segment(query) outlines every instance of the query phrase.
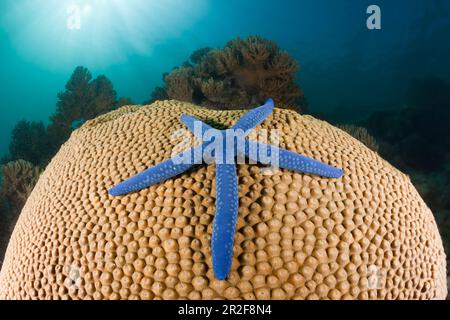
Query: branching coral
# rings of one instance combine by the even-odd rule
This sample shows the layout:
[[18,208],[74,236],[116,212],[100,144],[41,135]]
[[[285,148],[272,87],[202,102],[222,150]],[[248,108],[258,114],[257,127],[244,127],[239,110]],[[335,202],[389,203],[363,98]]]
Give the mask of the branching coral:
[[168,96],[172,99],[180,100],[183,101],[192,102],[193,100],[194,85],[193,82],[193,72],[192,68],[186,67],[182,67],[176,69],[169,74],[165,78],[166,83]]
[[1,167],[2,177],[2,186],[0,190],[0,194],[3,201],[11,210],[15,212],[20,211],[29,195],[34,187],[39,177],[40,169],[29,162],[22,160],[16,160],[18,161],[11,162]]
[[20,159],[30,162],[35,165],[44,167],[59,148],[67,139],[70,136],[71,132],[81,126],[84,122],[104,113],[108,112],[119,106],[133,103],[130,99],[122,98],[116,101],[116,93],[110,80],[106,77],[101,75],[93,80],[90,71],[83,67],[77,67],[66,84],[65,88],[66,90],[58,94],[57,109],[50,119],[50,124],[46,127],[43,122],[37,122],[21,121],[16,124],[13,130],[9,150],[8,161],[12,161]]
[[89,84],[90,86],[92,97],[90,103],[85,108],[82,113],[83,113],[82,118],[87,119],[91,119],[108,112],[112,110],[117,104],[116,99],[116,92],[111,81],[104,75],[101,75],[96,78]]
[[28,197],[36,184],[40,174],[40,169],[27,161],[22,160],[19,160],[5,164],[1,168],[1,173],[2,179],[0,191],[0,261],[6,248],[4,247],[8,241],[14,225]]
[[302,92],[295,81],[298,65],[296,61],[285,52],[281,51],[275,42],[267,40],[257,36],[252,36],[245,39],[238,38],[227,43],[223,49],[214,49],[206,48],[200,49],[192,54],[191,61],[174,70],[164,78],[168,98],[197,103],[210,108],[229,109],[244,108],[250,105],[257,105],[262,103],[268,98],[273,98],[279,106],[305,111],[306,105]]
[[192,63],[197,64],[201,62],[201,61],[212,49],[208,47],[206,47],[198,49],[191,54],[190,60]]
[[64,141],[66,141],[73,129],[72,125],[74,121],[82,119],[86,121],[104,113],[111,111],[116,105],[116,93],[110,80],[106,77],[101,75],[92,80],[92,76],[88,69],[80,66],[76,68],[66,85],[66,91],[58,93],[57,112],[52,116],[48,130],[54,148],[53,153],[57,150]]
[[165,88],[159,86],[155,88],[151,94],[150,100],[149,101],[145,101],[144,104],[150,104],[156,101],[161,100],[165,100],[169,99],[168,95]]
[[366,128],[353,125],[340,125],[339,128],[345,131],[358,140],[364,144],[370,149],[375,152],[378,152],[379,148],[379,146],[377,142],[373,136],[368,132]]

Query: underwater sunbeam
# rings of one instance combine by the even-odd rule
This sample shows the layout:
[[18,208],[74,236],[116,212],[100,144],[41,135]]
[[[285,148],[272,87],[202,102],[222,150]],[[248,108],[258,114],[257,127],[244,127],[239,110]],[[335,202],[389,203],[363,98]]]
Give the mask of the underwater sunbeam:
[[32,62],[48,68],[72,68],[74,64],[85,64],[99,67],[124,60],[131,55],[148,55],[154,46],[165,39],[178,36],[195,22],[203,14],[206,4],[206,0],[193,0],[189,1],[175,0],[154,1],[136,0],[81,0],[69,1],[49,0],[44,2],[36,0],[26,0],[24,1],[9,1],[8,8],[1,17],[1,27],[11,35],[10,39],[21,55]]

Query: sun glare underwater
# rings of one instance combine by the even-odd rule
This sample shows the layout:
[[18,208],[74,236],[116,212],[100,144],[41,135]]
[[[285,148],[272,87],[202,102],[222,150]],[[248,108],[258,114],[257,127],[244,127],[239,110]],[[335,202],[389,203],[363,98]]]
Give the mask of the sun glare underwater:
[[24,1],[10,1],[9,6],[4,12],[6,29],[13,33],[12,41],[19,54],[23,55],[26,59],[50,68],[59,68],[64,65],[76,63],[101,65],[107,63],[109,64],[125,60],[129,53],[141,55],[150,53],[155,44],[171,37],[178,36],[200,17],[206,4],[204,0],[193,0],[189,1],[175,0],[160,1],[156,0],[91,0],[74,2],[53,0],[40,1],[36,0],[26,0]]

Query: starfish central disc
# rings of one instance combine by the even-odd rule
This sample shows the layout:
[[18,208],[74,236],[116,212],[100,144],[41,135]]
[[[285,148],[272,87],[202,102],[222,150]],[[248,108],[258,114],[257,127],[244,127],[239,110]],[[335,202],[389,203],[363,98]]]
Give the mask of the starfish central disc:
[[253,161],[271,165],[276,161],[276,166],[298,172],[317,175],[330,178],[338,178],[342,176],[342,170],[328,165],[321,162],[279,147],[244,139],[257,125],[261,123],[273,112],[274,106],[273,100],[269,99],[265,104],[248,112],[235,123],[231,128],[223,130],[215,129],[192,116],[182,115],[181,120],[195,136],[202,141],[201,145],[183,152],[144,171],[120,183],[109,190],[110,195],[118,196],[137,191],[184,173],[199,163],[198,158],[207,163],[206,159],[213,159],[216,164],[216,207],[211,245],[212,253],[213,270],[216,277],[221,280],[226,278],[231,268],[236,224],[239,204],[238,193],[238,180],[236,166],[236,156],[245,156]]

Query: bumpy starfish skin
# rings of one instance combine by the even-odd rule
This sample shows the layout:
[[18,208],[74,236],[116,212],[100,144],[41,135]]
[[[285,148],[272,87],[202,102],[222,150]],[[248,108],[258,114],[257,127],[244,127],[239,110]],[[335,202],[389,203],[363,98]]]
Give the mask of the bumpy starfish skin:
[[[272,164],[266,160],[276,155],[279,167],[302,173],[312,174],[332,178],[338,178],[342,176],[342,170],[325,164],[321,162],[281,148],[245,139],[252,129],[263,121],[272,113],[274,106],[273,100],[269,99],[264,106],[253,109],[240,118],[231,129],[221,130],[215,129],[192,116],[182,115],[181,120],[195,136],[203,141],[206,135],[222,138],[223,146],[220,151],[214,149],[211,154],[216,164],[216,211],[214,221],[211,247],[214,275],[220,280],[225,279],[231,268],[234,238],[238,211],[238,180],[236,166],[236,156],[244,156],[254,161],[266,164]],[[178,175],[194,167],[198,160],[198,155],[204,160],[203,153],[216,139],[211,139],[172,158],[156,165],[120,183],[109,190],[111,195],[117,196],[137,191]],[[227,138],[234,133],[231,148],[226,144]],[[180,164],[179,159],[185,159]]]
[[[255,161],[262,163],[272,158],[272,154],[276,152],[279,163],[278,164],[279,167],[301,173],[311,174],[329,178],[337,178],[341,177],[343,173],[342,169],[336,168],[325,164],[317,160],[309,158],[305,156],[274,146],[256,142],[247,140],[244,141],[245,147],[245,156]],[[263,155],[262,159],[259,158]]]
[[236,164],[218,164],[216,167],[216,209],[213,227],[212,242],[211,240],[213,267],[216,277],[221,280],[226,278],[231,266],[233,253],[233,247],[238,208],[238,182]]
[[189,149],[179,156],[191,156],[191,161],[187,163],[177,163],[172,159],[166,160],[126,180],[110,189],[109,193],[114,196],[117,196],[135,192],[176,176],[194,167],[196,163],[194,157],[197,151],[201,152],[203,145],[201,145],[193,149]]

